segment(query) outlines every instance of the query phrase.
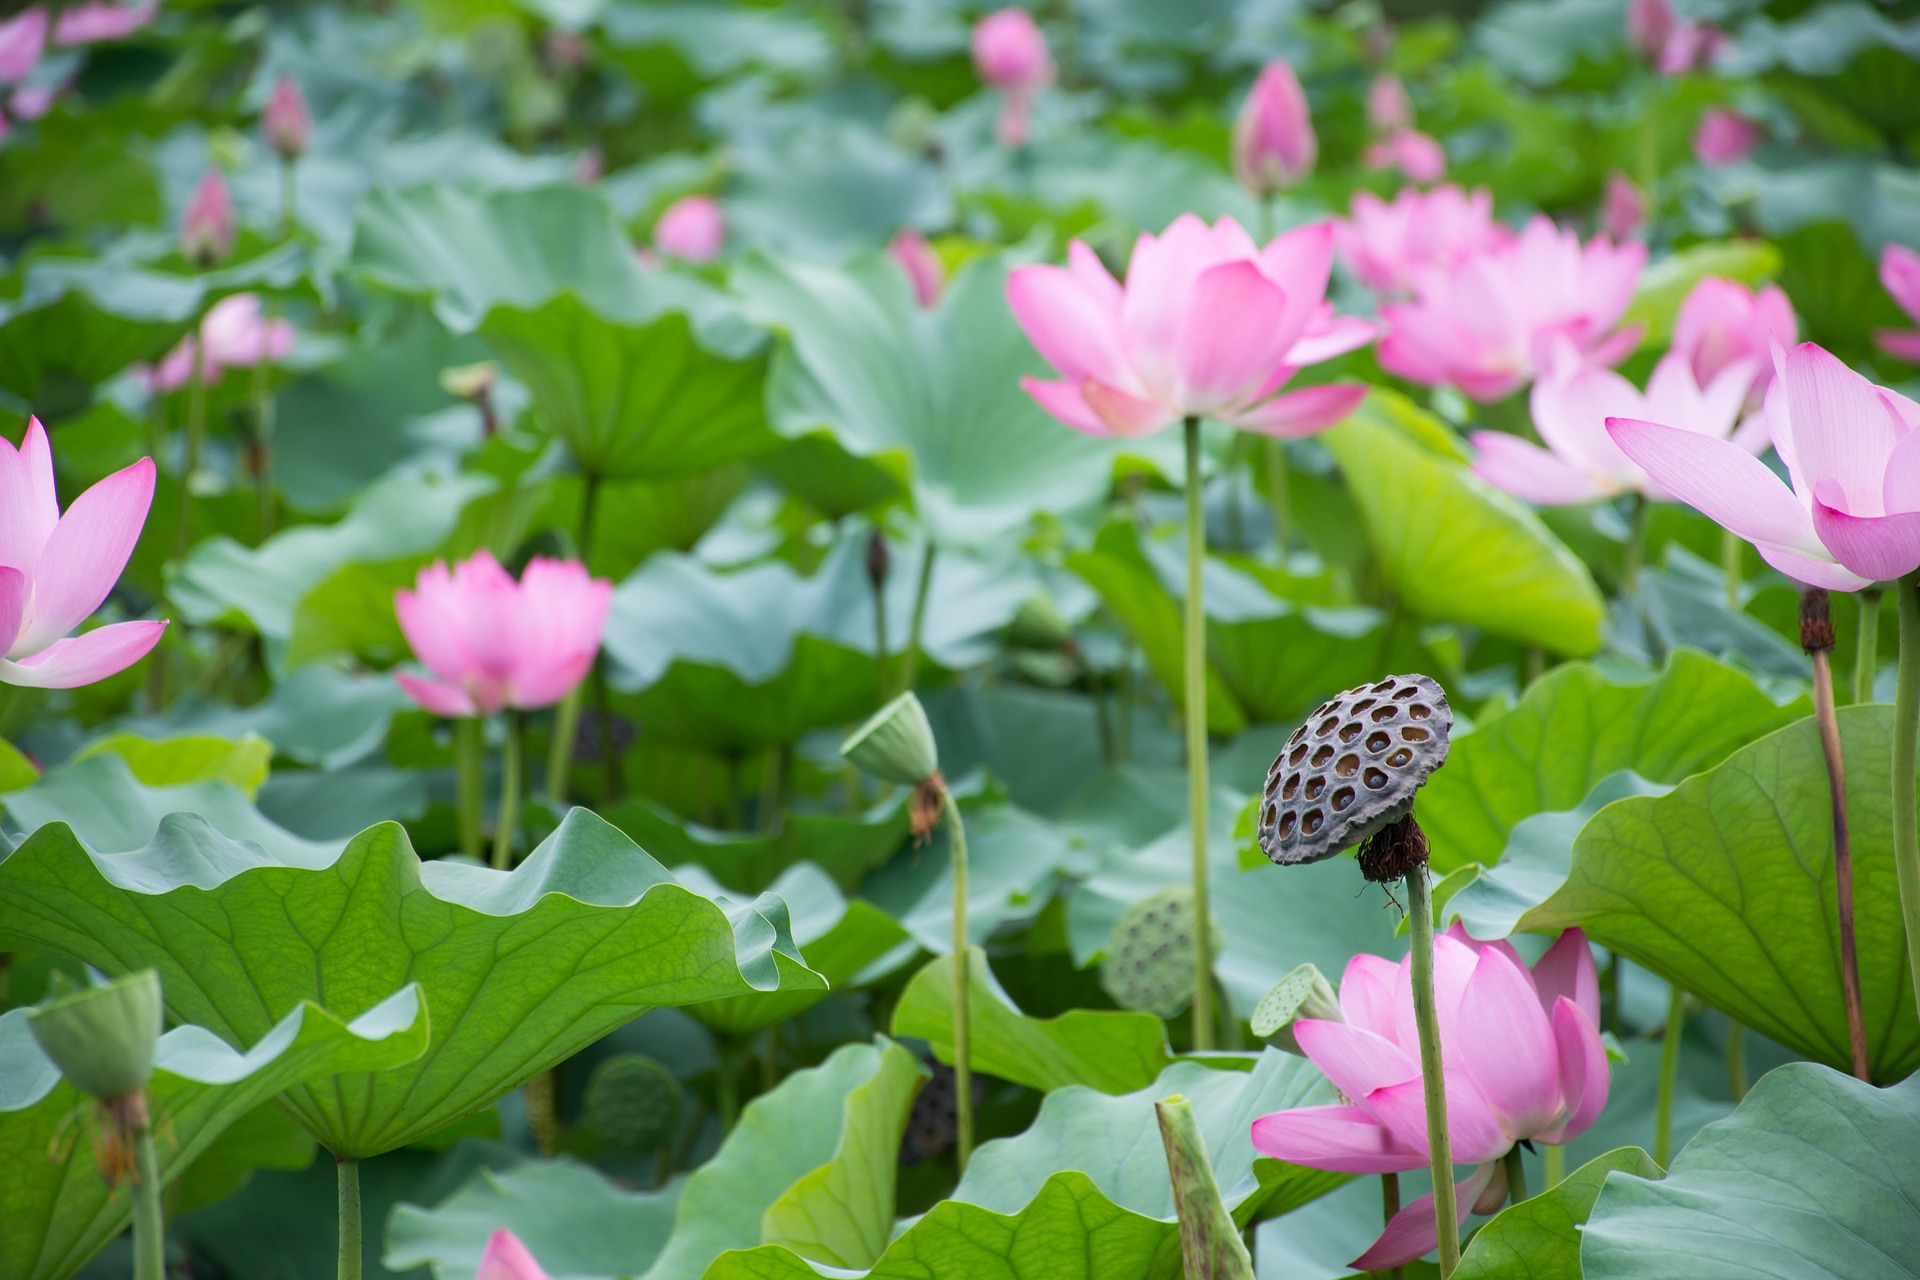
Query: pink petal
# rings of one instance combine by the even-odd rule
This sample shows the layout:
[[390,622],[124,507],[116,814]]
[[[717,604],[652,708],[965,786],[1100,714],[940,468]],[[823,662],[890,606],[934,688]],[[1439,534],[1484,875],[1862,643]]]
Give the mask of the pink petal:
[[1601,1015],[1601,1010],[1597,971],[1591,948],[1582,930],[1575,928],[1565,931],[1533,967],[1534,984],[1544,1009],[1550,1009],[1555,1001],[1562,997],[1570,998],[1597,1026]]
[[20,629],[28,603],[29,587],[26,575],[17,569],[0,565],[0,654],[7,653]]
[[1043,380],[1029,376],[1021,378],[1020,385],[1044,411],[1065,425],[1089,435],[1104,437],[1112,434],[1111,430],[1088,405],[1078,386],[1062,381]]
[[1829,560],[1789,551],[1766,544],[1755,544],[1755,549],[1766,563],[1800,584],[1842,591],[1856,591],[1872,584],[1876,580],[1862,577]]
[[[1420,1259],[1438,1247],[1438,1232],[1433,1193],[1428,1193],[1403,1206],[1387,1224],[1382,1234],[1368,1250],[1350,1264],[1355,1270],[1370,1272],[1386,1271]],[[1474,1205],[1501,1167],[1494,1164],[1485,1164],[1455,1186],[1459,1225],[1463,1225]]]
[[0,683],[39,688],[75,688],[112,676],[141,659],[156,645],[168,624],[164,621],[130,621],[103,626],[69,639],[58,640],[19,663],[0,659]]
[[1379,335],[1381,329],[1373,322],[1355,316],[1329,316],[1323,321],[1316,321],[1286,352],[1285,363],[1296,368],[1303,367],[1335,358],[1365,346]]
[[1834,496],[1824,479],[1817,488],[1812,511],[1813,525],[1822,543],[1847,570],[1873,581],[1895,580],[1920,567],[1920,511],[1884,516],[1854,516],[1829,505],[1821,495]]
[[1122,313],[1122,330],[1131,365],[1144,388],[1155,396],[1170,394],[1177,374],[1175,351],[1185,319],[1193,286],[1200,273],[1221,260],[1209,226],[1190,212],[1175,219],[1160,237],[1141,234],[1129,264]]
[[[1437,1011],[1441,1027],[1443,1047],[1450,1056],[1456,1046],[1449,1032],[1458,1032],[1454,1024],[1462,999],[1479,960],[1475,949],[1445,934],[1435,939],[1434,966],[1434,983]],[[1402,962],[1396,977],[1393,1040],[1410,1054],[1417,1055],[1419,1043],[1414,1019],[1410,957]]]
[[1296,438],[1312,435],[1335,425],[1353,413],[1365,399],[1368,389],[1364,384],[1329,383],[1303,388],[1269,399],[1249,410],[1232,415],[1227,420],[1237,427],[1273,437]]
[[1335,226],[1330,219],[1295,228],[1274,238],[1258,252],[1257,263],[1263,274],[1280,289],[1289,304],[1283,326],[1290,346],[1310,332],[1324,302],[1335,249]]
[[1471,469],[1488,483],[1527,502],[1541,506],[1577,505],[1607,496],[1610,490],[1552,453],[1518,437],[1495,431],[1474,431],[1469,438],[1477,454]]
[[1214,266],[1201,273],[1194,285],[1174,350],[1178,381],[1175,398],[1190,412],[1210,414],[1251,394],[1283,360],[1293,337],[1278,334],[1288,308],[1288,297],[1251,261],[1243,259]]
[[1550,1134],[1539,1135],[1549,1142],[1558,1143],[1571,1140],[1587,1130],[1604,1109],[1610,1089],[1610,1069],[1604,1046],[1595,1022],[1573,1001],[1562,997],[1556,1000],[1551,1017],[1559,1067],[1559,1092],[1569,1110],[1567,1120]]
[[1109,434],[1125,437],[1137,437],[1147,435],[1178,421],[1175,415],[1153,402],[1136,397],[1093,378],[1088,378],[1081,385],[1081,396],[1106,428]]
[[1444,1045],[1450,1057],[1470,1074],[1499,1121],[1503,1132],[1514,1139],[1529,1136],[1553,1123],[1559,1109],[1558,1064],[1553,1031],[1530,974],[1512,958],[1494,947],[1483,949],[1459,1011],[1458,1024],[1464,1031],[1457,1045]]
[[1815,481],[1832,480],[1843,497],[1832,504],[1857,516],[1883,515],[1882,498],[1886,461],[1898,438],[1894,419],[1872,384],[1814,343],[1803,343],[1786,354],[1784,384],[1797,462],[1804,475]]
[[1393,1024],[1393,994],[1399,966],[1383,957],[1359,952],[1350,961],[1340,982],[1338,994],[1343,1016],[1348,1023],[1384,1036],[1390,1036]]
[[1117,316],[1124,300],[1124,292],[1095,251],[1083,242],[1076,239],[1070,242],[1068,248],[1068,270],[1080,284],[1084,292],[1106,311]]
[[434,715],[456,719],[484,714],[465,691],[455,685],[445,684],[404,671],[395,671],[395,679],[403,691],[425,710]]
[[1807,512],[1789,490],[1766,466],[1731,442],[1638,420],[1615,417],[1607,420],[1608,430],[1615,443],[1663,489],[1749,541],[1818,556],[1820,547]]
[[1372,1119],[1361,1107],[1349,1105],[1332,1105],[1290,1109],[1258,1118],[1251,1125],[1251,1141],[1256,1149],[1267,1156],[1307,1167],[1347,1173],[1380,1173],[1405,1171],[1422,1167],[1428,1160],[1424,1135],[1417,1148],[1404,1143]]
[[[1884,510],[1891,515],[1920,510],[1920,428],[1909,428],[1896,445],[1887,461],[1883,492]],[[1909,408],[1920,412],[1920,406],[1889,393],[1884,397],[1897,414],[1904,414]]]
[[16,656],[36,652],[69,633],[96,610],[116,584],[138,540],[152,500],[155,482],[155,465],[148,457],[101,480],[84,492],[62,516],[45,543],[33,573],[33,618],[11,650]]
[[1905,330],[1877,329],[1874,334],[1874,341],[1890,355],[1910,363],[1920,363],[1920,330]]
[[1528,397],[1532,420],[1545,446],[1579,470],[1623,479],[1633,476],[1634,469],[1607,435],[1604,421],[1611,416],[1644,417],[1644,398],[1626,379],[1606,368],[1584,365],[1577,353],[1563,346],[1550,373],[1536,382]]
[[[1503,1132],[1495,1114],[1471,1076],[1465,1070],[1449,1067],[1445,1073],[1447,1117],[1453,1159],[1463,1163],[1478,1163],[1502,1156],[1513,1144],[1513,1139]],[[1405,1144],[1426,1146],[1426,1110],[1423,1078],[1417,1077],[1398,1084],[1387,1086],[1358,1101]],[[1442,1032],[1442,1048],[1450,1057],[1452,1050]]]
[[1920,254],[1902,244],[1888,243],[1884,249],[1879,268],[1879,277],[1883,285],[1899,306],[1911,316],[1920,319]]
[[0,563],[31,575],[46,542],[60,518],[50,448],[45,430],[37,418],[30,418],[19,450],[0,438]]
[[1378,1089],[1416,1077],[1420,1071],[1417,1059],[1383,1036],[1345,1022],[1309,1019],[1294,1023],[1293,1031],[1302,1052],[1323,1072],[1341,1094],[1355,1100],[1362,1099]]
[[1090,376],[1112,383],[1127,381],[1127,365],[1118,326],[1118,316],[1111,302],[1090,292],[1077,272],[1051,265],[1018,267],[1009,274],[1006,286],[1008,303],[1036,350],[1070,382],[1076,384]]
[[503,1228],[493,1231],[480,1261],[475,1280],[549,1280],[547,1274],[515,1235]]

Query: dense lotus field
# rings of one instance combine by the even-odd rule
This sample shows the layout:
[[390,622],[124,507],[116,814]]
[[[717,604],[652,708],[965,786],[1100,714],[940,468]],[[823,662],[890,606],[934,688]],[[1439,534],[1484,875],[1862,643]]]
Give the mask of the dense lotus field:
[[1920,1015],[1920,14],[1859,0],[1051,1],[995,11],[967,0],[311,0],[9,0],[0,19],[0,1280],[1330,1280],[1335,1277],[1874,1280],[1920,1277]]

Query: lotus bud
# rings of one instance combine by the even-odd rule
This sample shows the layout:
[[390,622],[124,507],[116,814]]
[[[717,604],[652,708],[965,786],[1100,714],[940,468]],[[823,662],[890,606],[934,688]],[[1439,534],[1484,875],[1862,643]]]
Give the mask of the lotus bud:
[[1696,157],[1704,164],[1715,167],[1730,165],[1742,159],[1756,147],[1762,135],[1758,125],[1730,111],[1714,108],[1705,113],[1693,139],[1693,147]]
[[1650,62],[1659,58],[1678,23],[1678,18],[1669,0],[1631,0],[1626,17],[1626,23],[1629,39]]
[[1190,1103],[1178,1094],[1156,1103],[1155,1108],[1163,1141],[1178,1216],[1184,1275],[1212,1280],[1254,1280],[1253,1264],[1238,1229],[1221,1196],[1204,1140],[1199,1131]]
[[876,526],[869,533],[864,555],[865,571],[873,591],[877,594],[883,591],[890,573],[891,557],[884,535]]
[[931,307],[938,301],[944,282],[944,269],[940,259],[922,233],[916,229],[908,228],[897,232],[888,246],[888,253],[904,270],[912,284],[917,302],[923,307]]
[[441,389],[454,398],[471,401],[481,413],[483,437],[490,438],[497,433],[498,423],[492,395],[498,374],[497,367],[491,362],[483,362],[466,365],[447,367],[440,372],[439,379]]
[[1268,64],[1257,79],[1238,116],[1233,135],[1234,170],[1242,185],[1255,194],[1264,196],[1293,186],[1312,170],[1318,149],[1307,100],[1294,73],[1285,61],[1276,59]]
[[1043,593],[1029,597],[1020,604],[1008,626],[1007,639],[1011,645],[1022,648],[1053,650],[1065,648],[1073,642],[1072,631],[1051,598]]
[[1256,1036],[1271,1040],[1278,1047],[1295,1054],[1302,1053],[1292,1033],[1293,1024],[1300,1020],[1345,1021],[1334,987],[1315,966],[1306,962],[1290,971],[1259,1002],[1250,1019],[1251,1029]]
[[1382,73],[1374,78],[1370,85],[1366,102],[1367,117],[1370,124],[1377,132],[1388,133],[1410,127],[1413,122],[1413,111],[1406,90],[1398,77],[1390,73]]
[[186,207],[182,227],[182,248],[186,256],[202,269],[215,265],[232,251],[236,234],[235,214],[227,184],[218,170],[210,170],[196,188]]
[[59,994],[27,1013],[27,1024],[36,1041],[69,1082],[83,1093],[102,1102],[142,1091],[152,1074],[156,1049],[163,1025],[161,987],[157,973],[150,968],[101,985]]
[[1600,222],[1603,232],[1616,242],[1629,238],[1644,225],[1647,215],[1647,201],[1640,188],[1624,175],[1616,171],[1608,175]]
[[283,76],[276,82],[263,115],[263,131],[269,145],[286,161],[291,162],[303,154],[310,144],[312,123],[307,103],[297,83],[291,77]]

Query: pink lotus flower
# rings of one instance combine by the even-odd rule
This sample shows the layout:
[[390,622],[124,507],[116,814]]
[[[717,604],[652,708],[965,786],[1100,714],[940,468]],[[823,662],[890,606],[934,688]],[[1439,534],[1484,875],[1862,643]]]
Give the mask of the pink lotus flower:
[[154,494],[155,467],[148,457],[90,486],[63,514],[59,509],[49,439],[38,419],[31,417],[20,449],[0,438],[0,683],[39,688],[74,688],[114,675],[148,654],[164,633],[166,621],[133,621],[110,624],[70,638],[69,634],[97,610],[117,582],[139,538]]
[[1656,61],[1658,70],[1665,75],[1680,75],[1707,67],[1729,43],[1727,35],[1716,26],[1702,21],[1686,20],[1677,24],[1665,41]]
[[1631,0],[1626,17],[1628,38],[1648,61],[1657,61],[1680,20],[1668,0]]
[[1619,417],[1606,421],[1611,438],[1665,490],[1751,543],[1772,566],[1803,584],[1847,591],[1907,574],[1920,567],[1920,404],[1873,384],[1814,343],[1804,343],[1788,351],[1774,349],[1775,379],[1766,396],[1765,413],[1774,448],[1787,468],[1791,487],[1737,444],[1650,421]]
[[1756,124],[1734,113],[1717,108],[1706,111],[1692,141],[1696,157],[1704,164],[1720,168],[1738,162],[1756,148],[1762,133]]
[[1018,146],[1027,142],[1031,101],[1053,80],[1054,66],[1046,39],[1028,11],[1010,7],[985,16],[974,26],[971,37],[972,60],[979,76],[1002,93],[1002,107],[996,134],[1003,145]]
[[1033,344],[1064,378],[1054,382],[1025,377],[1021,385],[1047,412],[1076,430],[1099,436],[1144,436],[1196,414],[1273,436],[1302,436],[1321,430],[1346,417],[1366,394],[1361,384],[1326,384],[1278,394],[1297,369],[1363,347],[1376,333],[1369,321],[1334,315],[1324,296],[1331,265],[1333,225],[1314,223],[1279,236],[1261,248],[1229,217],[1212,226],[1188,213],[1175,220],[1161,237],[1143,233],[1136,243],[1125,286],[1114,280],[1090,248],[1076,240],[1069,245],[1069,265],[1017,267],[1007,279],[1008,301]]
[[285,160],[291,161],[304,153],[310,143],[312,128],[311,114],[299,86],[292,78],[283,75],[276,82],[262,117],[263,132],[270,146]]
[[237,231],[236,218],[228,186],[218,169],[208,171],[191,195],[184,214],[182,228],[182,247],[186,256],[203,267],[210,266],[225,257],[233,248]]
[[944,282],[944,268],[940,259],[921,232],[916,229],[906,228],[898,232],[889,243],[888,253],[903,268],[912,284],[917,302],[923,307],[931,307],[938,301]]
[[1242,185],[1256,195],[1264,196],[1292,187],[1310,172],[1316,159],[1317,144],[1307,99],[1289,63],[1277,58],[1263,68],[1241,108],[1233,131],[1232,154],[1235,173]]
[[1767,448],[1766,423],[1758,414],[1735,430],[1753,373],[1751,363],[1739,360],[1723,367],[1709,385],[1700,386],[1685,354],[1673,350],[1656,365],[1644,394],[1612,370],[1583,364],[1571,347],[1562,346],[1549,372],[1533,385],[1530,400],[1533,422],[1546,448],[1501,431],[1476,431],[1470,438],[1478,454],[1473,469],[1486,481],[1528,502],[1544,506],[1572,505],[1634,492],[1661,500],[1668,496],[1608,436],[1608,418],[1645,418],[1716,439],[1728,439],[1755,456]]
[[48,84],[23,85],[14,90],[8,102],[8,109],[17,120],[30,121],[44,116],[51,108],[58,95],[68,86],[63,84]]
[[500,1228],[492,1233],[481,1259],[475,1280],[551,1280],[514,1233]]
[[1424,192],[1411,187],[1401,189],[1390,204],[1369,192],[1358,192],[1353,199],[1350,218],[1337,223],[1336,236],[1342,258],[1363,283],[1379,294],[1400,295],[1411,293],[1415,278],[1427,269],[1449,269],[1469,255],[1507,243],[1512,234],[1493,218],[1491,194],[1482,188],[1468,193],[1451,184]]
[[1626,241],[1644,226],[1647,216],[1647,201],[1639,187],[1624,175],[1616,171],[1608,175],[1600,220],[1601,230],[1615,241]]
[[661,215],[654,229],[654,243],[660,254],[697,264],[712,261],[720,255],[726,234],[725,222],[718,202],[708,195],[689,195],[674,201]]
[[[1509,942],[1477,943],[1457,924],[1435,940],[1435,983],[1449,1125],[1454,1159],[1480,1167],[1459,1186],[1459,1211],[1494,1212],[1508,1194],[1501,1158],[1519,1142],[1566,1143],[1586,1130],[1603,1110],[1609,1090],[1609,1065],[1598,1030],[1599,990],[1592,954],[1580,930],[1565,932],[1530,972]],[[1292,1027],[1301,1050],[1324,1072],[1343,1102],[1272,1113],[1252,1123],[1252,1144],[1264,1155],[1320,1170],[1368,1174],[1425,1169],[1429,1160],[1424,1097],[1412,1003],[1410,964],[1362,954],[1350,961],[1339,989],[1342,1020],[1303,1020]],[[1438,1244],[1431,1194],[1405,1205],[1370,1249],[1352,1264],[1358,1270],[1382,1270],[1420,1258]]]
[[1691,364],[1697,381],[1704,385],[1730,364],[1742,362],[1752,369],[1754,381],[1747,395],[1748,408],[1759,408],[1773,375],[1772,348],[1792,346],[1798,339],[1797,323],[1787,295],[1776,285],[1756,291],[1732,281],[1716,277],[1705,277],[1690,291],[1677,316],[1671,349],[1684,355]]
[[[236,294],[223,299],[210,308],[201,325],[197,339],[206,345],[202,373],[207,386],[218,382],[227,368],[246,368],[279,361],[291,350],[296,334],[291,324],[284,320],[266,318],[258,294]],[[189,334],[167,354],[149,375],[149,388],[161,394],[185,385],[193,375],[197,336]]]
[[1372,171],[1397,169],[1413,182],[1432,183],[1444,178],[1447,170],[1445,151],[1436,139],[1417,130],[1408,128],[1397,130],[1383,140],[1369,144],[1362,156],[1363,166]]
[[92,0],[86,3],[71,5],[61,10],[56,25],[56,42],[63,47],[122,39],[150,23],[158,12],[158,0],[150,0],[130,5],[122,5],[101,0]]
[[49,19],[44,8],[32,8],[0,23],[0,84],[13,83],[27,76],[37,64],[45,44]]
[[1413,110],[1404,86],[1398,77],[1390,73],[1381,73],[1371,81],[1366,101],[1367,118],[1371,127],[1380,132],[1389,132],[1410,127],[1413,121]]
[[529,710],[556,704],[587,674],[599,650],[611,600],[612,584],[589,576],[581,562],[534,558],[517,581],[484,549],[450,569],[440,561],[420,571],[414,591],[396,591],[395,604],[401,628],[432,678],[397,671],[396,678],[404,691],[430,713],[454,718],[491,714],[507,707]]
[[1416,272],[1413,302],[1385,304],[1380,311],[1390,330],[1377,349],[1381,365],[1395,375],[1428,385],[1451,383],[1475,400],[1498,400],[1528,382],[1561,339],[1570,340],[1588,362],[1612,366],[1637,347],[1640,329],[1618,327],[1632,298],[1647,255],[1643,244],[1615,245],[1604,236],[1582,245],[1578,237],[1539,215],[1509,241],[1465,256],[1451,266]]
[[[1920,322],[1920,255],[1905,246],[1889,243],[1884,248],[1879,269],[1879,278],[1896,303],[1911,317]],[[1875,342],[1889,354],[1911,363],[1920,363],[1920,329],[1910,330],[1880,329],[1875,334]]]

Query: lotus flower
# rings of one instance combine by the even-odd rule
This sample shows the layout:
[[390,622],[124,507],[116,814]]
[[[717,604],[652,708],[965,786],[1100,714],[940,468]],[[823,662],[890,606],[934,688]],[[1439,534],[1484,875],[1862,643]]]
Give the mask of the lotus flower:
[[1706,111],[1692,141],[1694,153],[1704,165],[1722,167],[1738,162],[1754,149],[1762,136],[1756,124],[1732,112],[1716,108]]
[[1410,127],[1413,121],[1413,110],[1404,86],[1398,77],[1390,73],[1381,73],[1371,81],[1366,101],[1368,123],[1376,130],[1384,132]]
[[1661,500],[1668,496],[1608,437],[1607,420],[1614,417],[1651,419],[1716,440],[1732,439],[1737,446],[1756,456],[1767,448],[1765,420],[1758,414],[1735,430],[1753,376],[1751,363],[1739,360],[1723,367],[1709,384],[1701,387],[1685,354],[1672,351],[1656,365],[1644,394],[1612,370],[1583,364],[1570,348],[1562,346],[1549,373],[1534,384],[1530,399],[1533,422],[1547,448],[1499,431],[1477,431],[1470,438],[1478,454],[1473,469],[1486,481],[1537,506],[1572,505],[1634,492]]
[[1679,75],[1706,67],[1729,42],[1726,34],[1711,23],[1694,20],[1685,20],[1678,23],[1667,38],[1656,60],[1658,70],[1664,75]]
[[212,266],[232,251],[236,235],[236,219],[228,186],[218,170],[210,170],[196,187],[186,207],[182,225],[182,248],[187,257],[202,267]]
[[712,261],[720,255],[726,233],[725,222],[718,201],[707,195],[690,195],[673,201],[661,215],[654,229],[654,243],[660,254],[697,264]]
[[133,621],[110,624],[70,638],[69,634],[96,611],[114,587],[140,536],[153,496],[156,468],[148,457],[92,485],[62,514],[58,503],[49,438],[37,418],[31,418],[20,449],[0,438],[0,683],[41,688],[71,688],[101,680],[128,667],[151,651],[166,628],[166,621]]
[[1541,215],[1510,241],[1466,255],[1450,266],[1416,272],[1413,301],[1381,307],[1389,332],[1377,348],[1381,365],[1393,374],[1427,385],[1451,383],[1476,400],[1498,400],[1528,382],[1561,339],[1570,340],[1588,362],[1612,366],[1638,345],[1639,328],[1617,328],[1632,298],[1647,254],[1641,243],[1616,246],[1604,236],[1582,243]]
[[60,10],[55,33],[56,42],[63,47],[121,39],[150,23],[158,12],[158,0],[146,0],[142,3],[124,5],[97,0],[70,5]]
[[1312,170],[1318,149],[1307,99],[1289,63],[1275,58],[1261,71],[1239,112],[1233,132],[1232,156],[1235,172],[1242,185],[1255,195],[1264,196],[1292,187]]
[[1679,21],[1669,0],[1631,0],[1626,15],[1627,32],[1630,40],[1649,61],[1658,60]]
[[1362,162],[1367,169],[1375,171],[1397,169],[1412,181],[1425,184],[1438,181],[1446,176],[1447,164],[1444,149],[1436,139],[1417,130],[1408,128],[1395,131],[1385,139],[1371,144],[1363,151]]
[[1644,226],[1647,218],[1647,200],[1640,188],[1623,174],[1616,171],[1608,174],[1600,220],[1601,231],[1616,242],[1627,240]]
[[1010,7],[985,16],[974,26],[971,37],[972,58],[978,75],[1002,92],[1002,108],[997,128],[999,140],[1010,147],[1024,144],[1027,139],[1029,111],[1033,98],[1053,80],[1054,66],[1045,36],[1027,11]]
[[922,233],[908,227],[895,234],[888,247],[888,253],[904,270],[912,284],[916,299],[921,307],[930,307],[937,302],[944,284],[944,270],[941,261]]
[[[1920,322],[1920,255],[1905,246],[1889,243],[1883,250],[1879,271],[1880,280],[1894,300],[1911,317]],[[1875,333],[1875,341],[1886,352],[1910,363],[1920,363],[1920,330],[1896,330],[1882,329]]]
[[[1507,1195],[1502,1156],[1523,1141],[1560,1145],[1584,1133],[1605,1106],[1610,1070],[1598,1029],[1599,991],[1592,954],[1580,930],[1566,931],[1530,972],[1509,943],[1477,943],[1457,924],[1435,940],[1434,974],[1452,1149],[1456,1161],[1480,1166],[1460,1185],[1459,1211],[1493,1212]],[[1426,1167],[1429,1161],[1424,1097],[1412,1003],[1410,964],[1362,954],[1350,961],[1339,990],[1342,1020],[1301,1020],[1291,1027],[1302,1051],[1325,1073],[1343,1102],[1271,1113],[1252,1124],[1252,1143],[1262,1154],[1307,1167],[1350,1173],[1404,1172]],[[1418,1259],[1438,1244],[1431,1194],[1401,1208],[1372,1247],[1351,1265],[1360,1270],[1382,1270]]]
[[1192,416],[1209,417],[1272,436],[1302,436],[1321,430],[1349,414],[1367,392],[1357,384],[1320,385],[1279,394],[1297,369],[1354,350],[1373,338],[1375,327],[1362,319],[1335,316],[1325,299],[1334,237],[1331,223],[1304,225],[1260,247],[1229,217],[1210,227],[1190,213],[1175,220],[1161,237],[1144,234],[1137,240],[1125,285],[1115,281],[1090,248],[1076,239],[1069,247],[1069,266],[1025,266],[1011,272],[1006,289],[1012,309],[1036,348],[1064,376],[1058,382],[1024,378],[1022,385],[1047,412],[1076,430],[1099,436],[1144,436]]
[[395,604],[402,630],[431,678],[402,671],[395,674],[403,690],[430,713],[453,718],[488,715],[507,707],[529,711],[557,703],[584,678],[598,653],[611,601],[612,584],[590,577],[581,562],[533,558],[518,581],[484,550],[450,569],[440,561],[420,571],[414,591],[396,591]]
[[276,82],[262,117],[263,132],[270,146],[285,160],[292,160],[304,153],[311,141],[312,121],[308,106],[298,85],[291,77],[281,76]]
[[547,1274],[515,1235],[508,1230],[498,1229],[491,1234],[479,1265],[475,1280],[550,1280]]
[[1814,343],[1803,343],[1789,351],[1774,349],[1775,378],[1766,395],[1765,414],[1774,447],[1787,468],[1791,487],[1737,444],[1656,422],[1614,416],[1606,421],[1611,438],[1664,489],[1754,545],[1766,562],[1805,585],[1850,591],[1912,572],[1920,565],[1920,404],[1873,384]]
[[32,8],[0,23],[0,84],[13,83],[27,76],[37,64],[45,44],[49,19],[44,8]]
[[1745,362],[1754,372],[1754,382],[1748,393],[1748,407],[1758,408],[1773,374],[1772,351],[1775,345],[1791,346],[1798,338],[1797,322],[1786,294],[1776,285],[1755,291],[1733,281],[1706,276],[1690,290],[1677,315],[1672,348],[1684,354],[1693,367],[1696,380],[1705,385],[1730,363]]
[[[202,373],[206,386],[218,382],[226,368],[245,368],[282,359],[292,347],[296,333],[288,321],[266,318],[258,294],[232,294],[210,308],[200,327],[197,339],[205,345]],[[164,394],[185,385],[193,375],[197,337],[191,333],[166,355],[151,373],[149,384],[153,391]]]
[[1493,218],[1491,194],[1482,188],[1468,193],[1451,184],[1423,192],[1415,188],[1402,188],[1390,204],[1363,190],[1354,196],[1350,217],[1336,224],[1337,243],[1348,268],[1376,293],[1402,296],[1412,291],[1414,279],[1429,268],[1449,269],[1471,254],[1506,243],[1512,234]]

